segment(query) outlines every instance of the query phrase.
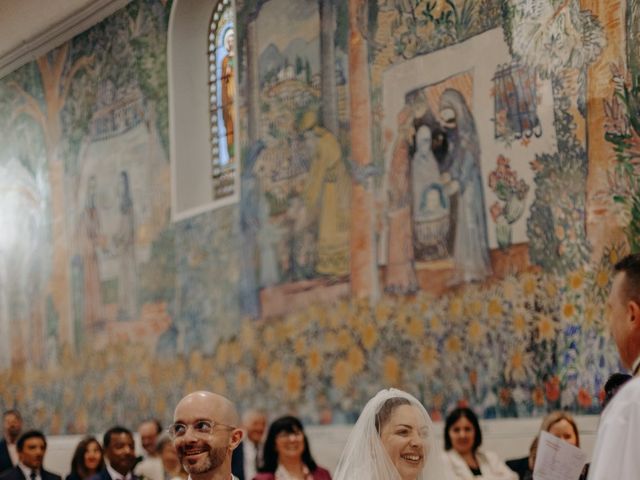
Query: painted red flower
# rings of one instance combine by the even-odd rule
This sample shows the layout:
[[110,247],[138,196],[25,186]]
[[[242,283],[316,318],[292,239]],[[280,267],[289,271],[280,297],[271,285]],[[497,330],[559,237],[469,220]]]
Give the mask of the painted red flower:
[[591,407],[592,403],[592,397],[590,393],[585,389],[584,388],[580,388],[578,392],[577,399],[578,405],[584,408],[586,408]]
[[558,400],[560,396],[560,383],[559,378],[555,376],[548,380],[545,384],[545,390],[547,401],[554,402]]

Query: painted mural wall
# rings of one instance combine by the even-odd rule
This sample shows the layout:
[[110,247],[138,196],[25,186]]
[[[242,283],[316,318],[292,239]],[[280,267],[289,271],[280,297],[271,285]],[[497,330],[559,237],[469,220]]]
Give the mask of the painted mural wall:
[[[30,421],[51,433],[98,431],[116,422],[132,426],[150,414],[168,420],[176,401],[186,392],[200,387],[228,394],[242,407],[258,406],[275,414],[292,410],[311,423],[353,422],[363,404],[379,387],[395,385],[416,394],[437,419],[458,403],[468,403],[486,418],[538,415],[561,406],[580,413],[597,413],[603,381],[620,366],[606,327],[605,304],[613,262],[640,247],[640,183],[638,175],[638,6],[634,0],[444,0],[411,2],[399,0],[235,0],[235,100],[238,104],[233,160],[240,165],[239,202],[174,224],[170,220],[170,177],[166,42],[171,1],[137,0],[98,25],[0,80],[0,384],[0,408],[19,407]],[[207,62],[207,38],[203,38],[203,62]]]

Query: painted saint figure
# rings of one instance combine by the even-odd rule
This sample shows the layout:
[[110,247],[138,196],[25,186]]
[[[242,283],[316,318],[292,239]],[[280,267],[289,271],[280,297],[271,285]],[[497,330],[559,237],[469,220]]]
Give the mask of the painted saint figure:
[[221,70],[221,103],[223,120],[226,132],[227,148],[231,162],[234,157],[234,100],[235,96],[234,71],[235,67],[234,50],[235,36],[233,28],[228,28],[223,37],[223,44],[227,53],[222,61]]
[[118,231],[114,239],[114,243],[119,256],[118,293],[118,320],[131,320],[137,317],[137,274],[135,248],[135,226],[133,202],[130,189],[129,177],[127,171],[120,171],[118,189],[120,220]]
[[486,223],[485,206],[480,165],[480,149],[474,120],[462,94],[455,89],[447,89],[442,94],[439,105],[440,117],[447,134],[449,145],[448,157],[446,161],[449,167],[448,171],[459,192],[455,215],[456,225],[453,253],[455,270],[451,284],[480,280],[491,274]]
[[314,144],[311,165],[304,191],[304,198],[309,217],[315,221],[317,226],[317,244],[315,272],[322,275],[341,276],[349,275],[350,270],[349,233],[350,191],[350,178],[343,161],[340,146],[335,136],[327,129],[317,124],[317,115],[315,111],[307,111],[300,120],[299,129],[305,132],[308,140]]

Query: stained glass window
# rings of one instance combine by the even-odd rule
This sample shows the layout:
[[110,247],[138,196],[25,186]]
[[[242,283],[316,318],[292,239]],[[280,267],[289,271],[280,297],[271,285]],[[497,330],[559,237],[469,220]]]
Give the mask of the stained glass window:
[[235,32],[234,13],[231,0],[220,0],[215,7],[211,17],[208,40],[208,45],[210,124],[210,143],[212,163],[213,197],[215,201],[234,194],[238,153],[235,147],[235,138],[234,131],[235,117],[236,77],[237,67],[235,51]]

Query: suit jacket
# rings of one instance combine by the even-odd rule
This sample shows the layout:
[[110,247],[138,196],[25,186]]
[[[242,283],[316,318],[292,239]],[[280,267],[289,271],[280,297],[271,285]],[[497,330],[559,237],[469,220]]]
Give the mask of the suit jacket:
[[13,468],[14,466],[11,459],[8,448],[7,444],[6,439],[2,438],[0,441],[0,474],[1,474],[8,470]]
[[[106,467],[91,477],[90,478],[89,480],[113,480],[110,475]],[[132,480],[142,480],[140,476],[135,475],[132,470],[131,475],[132,473]],[[2,479],[0,478],[0,480],[4,480]]]
[[[24,475],[21,469],[16,466],[0,475],[0,480],[27,480]],[[40,476],[42,480],[62,480],[60,475],[55,474],[47,471],[41,468],[40,472]]]
[[[236,476],[240,480],[245,480],[244,471],[244,449],[242,443],[234,449],[232,453],[231,464],[231,468],[232,474]],[[245,479],[248,480],[253,480],[251,479]]]
[[531,472],[529,468],[529,457],[527,456],[525,457],[508,460],[504,463],[512,470],[518,474],[520,480],[524,480],[527,474]]

